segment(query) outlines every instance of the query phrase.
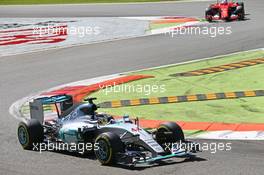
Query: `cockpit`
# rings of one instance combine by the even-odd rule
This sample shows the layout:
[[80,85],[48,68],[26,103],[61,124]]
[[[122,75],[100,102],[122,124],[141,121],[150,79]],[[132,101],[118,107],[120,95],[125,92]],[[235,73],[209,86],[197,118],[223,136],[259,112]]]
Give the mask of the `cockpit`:
[[84,116],[90,119],[90,120],[94,120],[95,118],[97,107],[95,104],[85,103],[83,104],[82,104],[77,107],[68,115],[63,118],[59,119],[63,122],[72,120],[76,120],[80,118],[83,118]]

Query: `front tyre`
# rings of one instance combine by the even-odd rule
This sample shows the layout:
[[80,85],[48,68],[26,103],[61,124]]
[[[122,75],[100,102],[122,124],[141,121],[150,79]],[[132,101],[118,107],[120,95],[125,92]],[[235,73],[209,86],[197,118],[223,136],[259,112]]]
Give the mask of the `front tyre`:
[[119,136],[115,134],[110,132],[100,134],[96,139],[95,142],[96,145],[94,149],[95,155],[96,157],[102,165],[109,165],[113,164],[117,162],[117,157],[119,152],[124,152],[124,149],[123,144]]
[[17,133],[19,142],[23,148],[28,150],[32,150],[33,146],[36,145],[36,147],[39,143],[43,142],[44,136],[44,131],[42,126],[38,120],[34,119],[31,119],[25,122],[21,122],[19,123]]
[[167,122],[162,124],[157,128],[156,137],[156,141],[164,148],[166,148],[165,144],[166,145],[181,141],[185,141],[184,134],[181,128],[177,123],[173,122]]
[[207,8],[205,11],[205,18],[208,22],[212,22],[213,14],[212,13],[212,9],[211,8]]

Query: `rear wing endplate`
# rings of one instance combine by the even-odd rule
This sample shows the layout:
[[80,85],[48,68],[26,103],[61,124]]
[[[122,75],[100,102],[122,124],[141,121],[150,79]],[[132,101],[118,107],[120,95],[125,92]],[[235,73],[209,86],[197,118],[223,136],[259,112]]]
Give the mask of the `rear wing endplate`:
[[[58,117],[61,115],[59,115],[60,111],[63,111],[67,109],[71,106],[73,105],[73,103],[72,96],[68,95],[55,95],[57,96],[45,97],[37,98],[33,100],[33,101],[29,103],[30,111],[30,117],[33,119],[37,119],[42,125],[44,121],[44,112],[43,105],[54,104],[55,104]],[[57,104],[60,104],[60,107],[58,108]]]

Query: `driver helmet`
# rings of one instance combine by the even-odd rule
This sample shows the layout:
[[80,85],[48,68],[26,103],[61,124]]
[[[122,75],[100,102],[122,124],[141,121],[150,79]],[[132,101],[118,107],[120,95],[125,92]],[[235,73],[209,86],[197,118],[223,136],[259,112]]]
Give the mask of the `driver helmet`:
[[228,0],[222,0],[221,3],[224,4],[228,3]]

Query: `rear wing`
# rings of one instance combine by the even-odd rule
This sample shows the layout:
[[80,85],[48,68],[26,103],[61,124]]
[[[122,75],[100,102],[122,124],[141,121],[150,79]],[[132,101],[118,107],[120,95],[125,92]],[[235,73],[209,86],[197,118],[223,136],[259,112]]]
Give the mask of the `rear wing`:
[[45,122],[44,121],[44,112],[43,105],[55,104],[56,111],[58,118],[60,118],[60,114],[64,111],[71,107],[73,105],[73,101],[72,96],[63,94],[65,95],[58,95],[47,97],[43,97],[34,99],[33,101],[29,103],[30,111],[30,117],[34,119],[36,119],[41,123]]

